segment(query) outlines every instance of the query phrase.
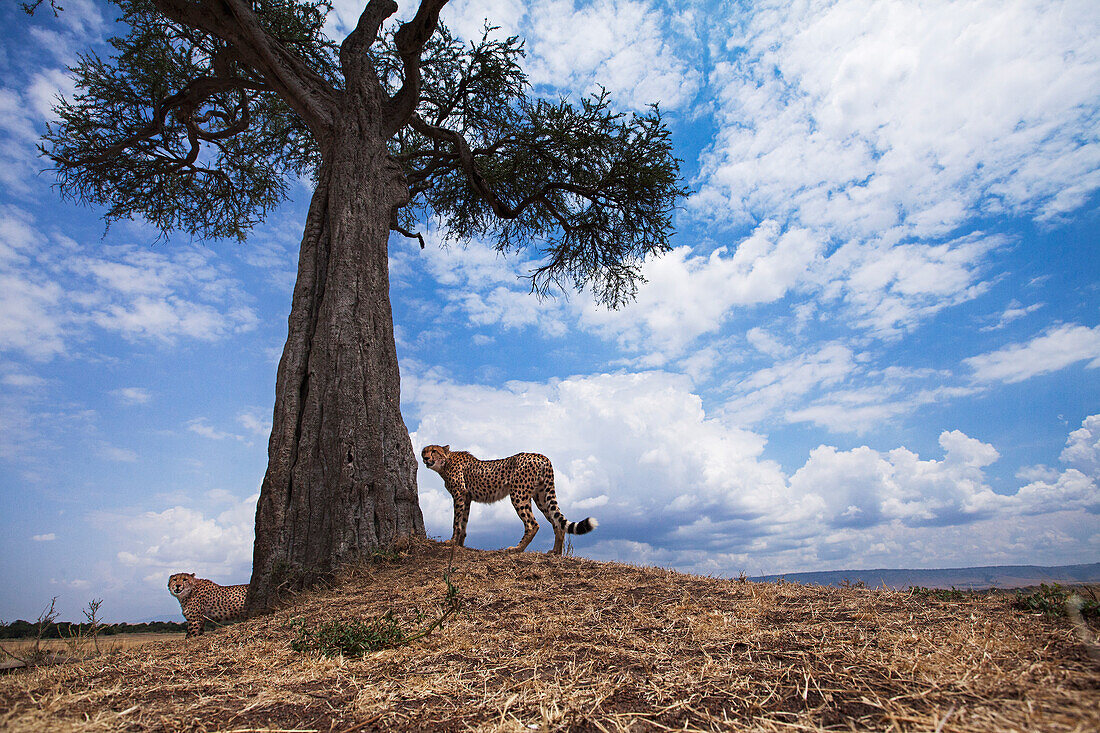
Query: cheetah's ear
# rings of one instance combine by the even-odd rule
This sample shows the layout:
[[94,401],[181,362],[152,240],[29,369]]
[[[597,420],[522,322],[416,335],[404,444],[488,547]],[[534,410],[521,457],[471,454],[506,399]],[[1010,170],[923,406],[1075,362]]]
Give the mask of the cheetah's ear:
[[443,448],[444,451],[449,453],[450,451],[450,446],[448,445],[443,446]]

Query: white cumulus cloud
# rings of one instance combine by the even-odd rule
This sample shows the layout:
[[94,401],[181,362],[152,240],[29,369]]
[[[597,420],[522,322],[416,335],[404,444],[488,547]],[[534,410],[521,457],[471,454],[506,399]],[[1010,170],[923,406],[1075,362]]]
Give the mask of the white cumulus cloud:
[[[659,372],[636,374],[607,374],[556,380],[547,384],[514,382],[499,390],[409,374],[403,380],[404,402],[421,414],[412,438],[417,449],[428,443],[445,443],[483,458],[499,457],[530,449],[546,454],[554,461],[561,504],[568,517],[576,512],[569,509],[587,500],[602,521],[642,530],[659,517],[663,533],[703,513],[721,518],[746,520],[768,514],[774,498],[785,496],[785,481],[777,464],[760,458],[765,444],[762,436],[707,418],[686,377]],[[419,475],[421,496],[432,531],[450,536],[451,504],[438,476],[423,470]],[[511,506],[502,507],[492,515],[500,528],[508,528],[515,516]],[[792,521],[800,513],[796,502],[784,502]],[[473,517],[470,532],[484,531]]]
[[994,382],[1015,383],[1040,375],[1059,370],[1082,361],[1088,361],[1087,368],[1100,368],[1100,326],[1091,328],[1076,324],[1066,324],[1054,327],[1026,342],[1011,344],[995,351],[964,359],[964,363],[973,371],[973,378],[979,382]]
[[[1002,458],[995,446],[956,430],[944,430],[938,438],[943,457],[925,457],[903,446],[884,451],[864,446],[846,450],[823,444],[810,451],[804,464],[789,476],[766,456],[765,439],[721,416],[708,416],[687,377],[660,372],[579,376],[544,383],[512,382],[501,388],[459,384],[436,375],[412,374],[403,378],[403,402],[415,418],[414,447],[436,442],[489,459],[534,450],[552,457],[563,512],[572,519],[592,512],[602,521],[597,534],[580,543],[580,553],[637,561],[614,553],[626,549],[695,571],[728,573],[762,562],[770,572],[855,565],[863,558],[895,557],[908,552],[914,566],[935,566],[955,559],[953,546],[970,528],[998,546],[980,555],[993,562],[1016,551],[994,541],[996,522],[1005,522],[1021,531],[1028,518],[1041,515],[1052,524],[1041,555],[1052,562],[1079,555],[1080,542],[1088,542],[1088,517],[1100,512],[1096,481],[1080,469],[1096,459],[1095,434],[1100,417],[1092,416],[1068,439],[1065,470],[1049,471],[1008,494],[995,491],[986,472]],[[521,528],[509,502],[503,502],[472,514],[469,533],[474,546],[493,547],[513,543]],[[452,504],[437,474],[421,469],[418,486],[430,535],[450,537]]]
[[842,383],[859,370],[860,355],[843,343],[821,343],[816,350],[797,355],[746,375],[740,380],[731,385],[734,395],[723,408],[723,414],[739,423],[752,423],[783,414],[784,410],[802,402],[807,396]]
[[131,405],[145,404],[149,402],[152,396],[148,389],[139,387],[126,387],[116,389],[111,391],[111,395],[124,404]]
[[1087,475],[1096,478],[1100,478],[1100,415],[1093,415],[1086,418],[1083,422],[1082,427],[1070,433],[1066,446],[1060,457],[1061,461]]
[[531,80],[536,86],[556,93],[595,92],[601,85],[609,90],[616,103],[639,109],[658,101],[665,110],[679,109],[692,100],[701,87],[703,79],[692,58],[692,45],[682,38],[680,44],[674,44],[666,29],[676,19],[656,4],[642,0],[597,0],[591,3],[578,3],[573,0],[542,0],[531,5],[523,28],[529,51],[527,66]]
[[734,307],[770,303],[782,298],[805,279],[808,271],[820,255],[821,244],[806,231],[795,229],[781,232],[776,222],[763,223],[732,252],[721,246],[707,254],[696,254],[683,245],[645,263],[644,274],[647,281],[639,287],[636,301],[616,311],[609,311],[589,302],[580,321],[583,325],[616,340],[626,348],[646,351],[658,356],[657,363],[682,354],[699,336],[716,332]]
[[717,65],[710,82],[719,88],[722,130],[704,162],[698,205],[715,214],[744,220],[786,211],[796,221],[827,227],[838,234],[865,237],[889,229],[921,237],[946,234],[973,213],[1007,210],[1048,218],[1077,207],[1100,183],[1100,145],[1092,119],[1097,110],[1096,83],[1100,69],[1100,20],[1089,0],[1044,3],[950,2],[938,0],[825,0],[805,3],[757,3],[749,13],[731,13],[726,59]]
[[76,346],[88,340],[96,331],[110,333],[131,340],[153,340],[170,343],[182,338],[212,341],[255,329],[260,321],[240,283],[209,248],[176,243],[159,250],[131,245],[80,244],[59,233],[45,233],[25,213],[11,209],[0,212],[0,351],[18,353],[41,362],[73,353]]
[[713,48],[708,88],[715,89],[717,134],[703,154],[688,209],[710,228],[757,226],[759,222],[776,221],[782,231],[805,230],[819,245],[819,255],[792,278],[804,311],[882,338],[895,339],[939,312],[987,293],[989,263],[1010,240],[973,231],[975,221],[988,216],[1026,217],[1046,223],[1079,208],[1100,185],[1100,140],[1094,120],[1100,109],[1100,16],[1087,0],[1040,3],[999,3],[982,0],[818,0],[804,3],[766,2],[732,8],[727,16],[710,19],[726,31]]
[[164,582],[171,573],[190,572],[222,582],[247,582],[247,569],[251,562],[257,494],[235,501],[229,508],[212,516],[207,516],[200,510],[183,506],[174,506],[159,512],[147,512],[134,516],[98,515],[97,522],[111,524],[117,532],[120,549],[116,557],[123,566],[137,569],[145,575],[162,574]]
[[244,442],[245,438],[241,435],[220,430],[211,425],[206,417],[200,417],[189,420],[184,424],[188,430],[202,437],[214,440],[235,440]]

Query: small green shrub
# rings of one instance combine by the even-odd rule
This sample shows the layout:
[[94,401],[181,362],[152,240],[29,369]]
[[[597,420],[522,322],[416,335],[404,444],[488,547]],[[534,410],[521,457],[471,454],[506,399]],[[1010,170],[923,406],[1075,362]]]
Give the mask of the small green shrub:
[[[323,656],[359,657],[372,652],[405,645],[424,637],[443,625],[448,618],[460,610],[461,604],[457,590],[450,579],[450,568],[442,574],[447,590],[442,603],[439,617],[421,630],[406,630],[391,610],[380,616],[365,620],[335,620],[312,624],[305,619],[297,618],[290,621],[288,627],[293,635],[291,646],[293,650],[306,653],[317,653]],[[415,623],[423,622],[424,615],[417,609]]]
[[919,586],[910,586],[907,591],[913,596],[938,600],[943,601],[951,601],[956,602],[965,600],[967,596],[965,591],[957,589],[953,586],[949,589],[936,589]]
[[387,550],[375,549],[366,556],[365,560],[368,564],[389,563],[395,562],[401,558],[401,553],[397,550]]
[[289,628],[296,635],[291,644],[292,649],[299,652],[314,652],[326,656],[358,657],[371,652],[398,646],[406,642],[406,634],[391,610],[382,616],[364,621],[356,620],[333,620],[314,625],[303,619],[292,619]]
[[1036,590],[1030,593],[1017,592],[1013,605],[1016,609],[1032,612],[1039,612],[1046,615],[1057,616],[1067,615],[1067,603],[1075,599],[1079,602],[1079,612],[1083,618],[1100,618],[1100,602],[1094,597],[1090,599],[1084,599],[1072,589],[1067,589],[1056,583],[1049,585],[1044,583]]

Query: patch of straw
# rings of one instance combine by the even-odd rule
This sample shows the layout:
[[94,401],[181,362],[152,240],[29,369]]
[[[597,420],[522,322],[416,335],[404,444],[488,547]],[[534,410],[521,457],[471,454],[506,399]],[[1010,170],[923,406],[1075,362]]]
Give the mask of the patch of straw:
[[702,578],[659,569],[544,555],[457,550],[452,577],[463,608],[434,633],[406,646],[369,653],[358,659],[326,658],[292,651],[288,626],[293,617],[312,622],[374,618],[389,611],[411,628],[438,613],[451,550],[428,542],[403,557],[351,568],[334,588],[301,595],[273,616],[247,621],[192,640],[159,642],[83,662],[0,677],[0,728],[17,731],[181,730],[408,731],[817,731],[863,729],[910,731],[1100,730],[1100,674],[1070,621],[1012,610],[1009,596],[975,593],[951,602],[883,589],[837,588]]

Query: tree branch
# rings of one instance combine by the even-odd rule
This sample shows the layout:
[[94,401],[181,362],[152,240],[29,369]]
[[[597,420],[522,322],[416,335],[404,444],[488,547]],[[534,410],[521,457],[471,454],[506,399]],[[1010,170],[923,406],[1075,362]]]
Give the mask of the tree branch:
[[410,239],[418,239],[421,250],[425,249],[425,241],[421,233],[418,232],[414,233],[409,231],[399,225],[396,220],[396,215],[391,223],[390,229],[397,232]]
[[465,138],[457,132],[444,128],[430,125],[417,114],[412,114],[409,119],[409,124],[415,130],[430,139],[451,144],[458,156],[460,165],[474,189],[492,208],[495,214],[502,218],[513,218],[510,207],[498,198],[488,185],[481,173],[477,169],[472,152]]
[[361,14],[356,27],[344,40],[341,44],[340,54],[342,65],[346,66],[351,60],[351,56],[365,50],[377,40],[382,23],[398,9],[397,3],[393,0],[370,0]]
[[326,136],[334,121],[336,92],[326,80],[264,29],[249,2],[244,0],[151,0],[156,8],[169,18],[184,25],[201,30],[230,44],[239,58],[260,73],[268,83],[306,122],[317,135]]
[[384,133],[388,138],[407,124],[413,115],[420,100],[421,82],[421,55],[425,46],[435,31],[438,24],[439,13],[448,0],[422,0],[415,16],[409,21],[403,24],[394,35],[394,42],[403,67],[403,82],[401,87],[389,101],[387,119]]
[[442,124],[454,111],[457,106],[464,98],[468,91],[470,80],[470,67],[462,70],[460,81],[454,93],[448,101],[439,107],[434,124],[438,126]]
[[207,133],[197,128],[197,124],[204,120],[191,118],[191,112],[213,94],[234,89],[243,90],[265,91],[267,87],[261,84],[238,78],[222,78],[203,76],[192,80],[181,90],[156,104],[152,119],[138,131],[98,153],[86,156],[77,161],[60,155],[57,160],[67,165],[92,165],[106,161],[140,142],[151,139],[163,131],[164,124],[169,113],[179,110],[181,121],[187,126],[189,139],[196,146],[198,138],[213,140],[228,137],[246,128],[249,120],[248,103],[242,99],[242,113],[232,126],[216,133]]
[[457,161],[474,190],[488,203],[497,217],[508,220],[515,220],[530,206],[536,204],[542,205],[566,232],[572,229],[567,216],[549,199],[549,194],[555,191],[563,191],[577,195],[594,202],[598,200],[600,193],[597,189],[564,182],[548,182],[537,191],[527,196],[514,206],[510,205],[498,196],[485,180],[478,169],[469,145],[462,135],[454,131],[428,124],[418,115],[413,115],[410,119],[410,124],[413,129],[431,139],[452,144],[457,155]]
[[[247,129],[251,121],[251,110],[248,97],[244,95],[243,88],[240,93],[240,101],[235,110],[237,114],[233,116],[214,110],[210,110],[200,118],[194,118],[197,135],[201,140],[213,142],[230,138]],[[207,123],[213,116],[220,119],[227,124],[222,130],[212,132],[197,128],[197,125]]]

